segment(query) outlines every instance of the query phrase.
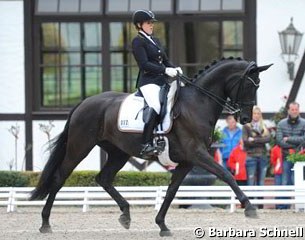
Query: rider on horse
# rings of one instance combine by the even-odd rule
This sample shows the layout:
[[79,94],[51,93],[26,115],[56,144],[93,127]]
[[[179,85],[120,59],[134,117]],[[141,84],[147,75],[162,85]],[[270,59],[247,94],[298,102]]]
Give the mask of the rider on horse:
[[167,77],[176,77],[178,73],[182,74],[182,71],[180,67],[175,67],[169,60],[160,42],[157,38],[151,36],[153,32],[154,22],[157,21],[153,12],[146,10],[138,10],[133,13],[132,19],[135,26],[138,31],[138,35],[133,39],[132,44],[133,54],[139,67],[139,72],[136,86],[140,91],[149,107],[148,116],[145,122],[143,134],[141,156],[154,155],[155,147],[153,144],[153,133],[154,129],[158,123],[157,120],[160,113],[160,107],[159,94],[161,86],[165,85]]

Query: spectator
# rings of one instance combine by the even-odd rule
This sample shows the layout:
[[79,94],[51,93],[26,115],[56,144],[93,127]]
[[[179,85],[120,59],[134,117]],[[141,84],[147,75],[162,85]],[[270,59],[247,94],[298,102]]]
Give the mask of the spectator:
[[[273,169],[274,177],[274,184],[277,185],[282,185],[282,180],[283,166],[282,151],[280,147],[281,146],[276,145],[271,149],[270,156],[270,161]],[[285,209],[288,207],[285,205],[281,204],[279,205],[275,205],[276,209]],[[283,198],[277,197],[275,198],[277,199],[281,199]]]
[[237,123],[233,115],[228,115],[226,119],[226,122],[227,126],[222,130],[223,134],[222,142],[225,146],[220,148],[221,154],[222,154],[223,166],[228,169],[227,161],[228,161],[231,152],[238,144],[240,140],[242,135],[242,131],[237,125]]
[[279,145],[275,145],[271,150],[270,155],[270,162],[273,169],[274,177],[274,184],[277,185],[282,185],[282,180],[283,166],[282,151]]
[[246,161],[247,153],[244,151],[243,142],[241,139],[240,142],[232,151],[229,158],[228,162],[228,166],[230,169],[238,185],[247,185],[247,180],[246,165]]
[[276,138],[277,144],[281,147],[282,151],[283,162],[282,185],[294,185],[294,178],[292,169],[294,164],[286,160],[289,153],[289,151],[293,152],[293,151],[297,150],[298,146],[305,142],[305,119],[300,117],[300,112],[299,105],[296,101],[289,104],[288,113],[288,117],[280,121],[277,126]]
[[269,131],[263,121],[262,112],[258,106],[253,106],[252,122],[247,124],[243,126],[243,133],[242,137],[244,144],[244,148],[247,154],[246,165],[247,177],[247,181],[248,185],[264,185],[264,180],[266,175],[267,167],[266,148],[265,144],[270,142],[270,135]]

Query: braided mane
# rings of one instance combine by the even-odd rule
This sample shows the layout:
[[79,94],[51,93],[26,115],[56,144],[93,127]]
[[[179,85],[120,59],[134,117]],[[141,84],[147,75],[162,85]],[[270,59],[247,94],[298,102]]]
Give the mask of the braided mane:
[[223,57],[221,59],[217,60],[213,60],[210,64],[206,65],[203,69],[199,70],[197,74],[194,75],[193,81],[200,77],[201,77],[206,74],[212,70],[217,66],[225,61],[230,60],[234,60],[241,61],[245,60],[240,57],[235,57],[231,56],[227,58]]

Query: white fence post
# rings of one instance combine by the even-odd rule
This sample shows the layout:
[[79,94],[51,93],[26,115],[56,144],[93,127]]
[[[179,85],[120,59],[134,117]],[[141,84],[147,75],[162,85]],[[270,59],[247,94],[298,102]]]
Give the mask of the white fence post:
[[162,187],[160,187],[162,186],[158,187],[156,193],[156,197],[155,210],[159,211],[159,210],[161,207],[163,198],[162,195]]
[[[304,176],[305,168],[305,162],[296,162],[294,165],[293,172],[294,170],[294,184],[296,189],[295,190],[295,198],[296,200],[305,201],[305,197],[303,193],[305,192],[305,174]],[[295,205],[295,211],[298,212],[305,212],[305,203],[301,204],[299,203]]]
[[236,211],[236,206],[235,202],[234,202],[236,198],[235,199],[235,194],[232,190],[231,192],[232,193],[231,197],[231,201],[232,201],[230,205],[230,212],[232,213]]
[[8,202],[7,211],[8,212],[12,212],[16,209],[15,208],[13,204],[14,198],[14,189],[12,186],[10,189]]
[[84,191],[84,201],[83,208],[82,212],[87,212],[89,209],[89,200],[88,193],[89,193],[87,189]]

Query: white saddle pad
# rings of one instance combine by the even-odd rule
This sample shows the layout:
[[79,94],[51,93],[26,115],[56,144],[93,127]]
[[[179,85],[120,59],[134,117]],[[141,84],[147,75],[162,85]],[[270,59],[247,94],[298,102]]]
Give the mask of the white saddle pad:
[[[121,105],[118,117],[118,129],[123,132],[132,132],[139,133],[143,132],[144,124],[143,120],[143,116],[144,98],[142,97],[135,96],[134,92],[133,94],[128,95]],[[163,121],[163,131],[159,124],[157,133],[167,133],[170,131],[172,124],[172,120],[170,114],[174,101],[174,97],[177,89],[176,80],[171,84],[167,99],[167,112]]]

